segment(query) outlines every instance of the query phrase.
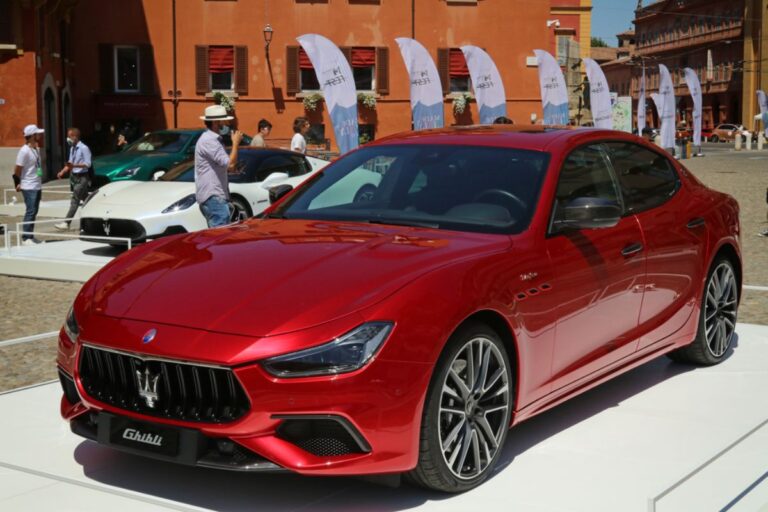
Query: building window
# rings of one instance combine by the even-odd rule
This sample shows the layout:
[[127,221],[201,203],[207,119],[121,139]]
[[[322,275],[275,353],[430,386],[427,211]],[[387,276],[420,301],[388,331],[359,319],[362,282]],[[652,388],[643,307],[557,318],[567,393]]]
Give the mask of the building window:
[[209,56],[209,70],[210,90],[215,91],[232,91],[234,88],[234,46],[209,46],[208,50]]
[[239,95],[248,94],[249,77],[248,72],[248,50],[246,46],[220,46],[195,46],[195,57],[196,93],[203,95],[215,91],[223,91],[234,92]]
[[0,0],[0,44],[11,44],[15,43],[13,31],[13,0]]
[[351,65],[357,91],[371,91],[375,90],[375,73],[376,55],[375,48],[351,48]]
[[114,46],[114,53],[115,92],[140,92],[140,65],[139,48],[135,46]]
[[[374,91],[379,94],[389,94],[388,86],[389,78],[388,74],[389,50],[385,47],[342,47],[340,49],[347,59],[352,70],[357,91]],[[321,88],[310,59],[302,47],[287,47],[287,92],[292,95],[302,91],[306,92],[317,91]]]
[[449,70],[449,88],[450,92],[471,92],[471,81],[465,57],[462,51],[456,48],[451,48],[449,55],[449,61],[450,65]]
[[303,48],[299,48],[298,56],[299,60],[299,87],[301,91],[316,91],[320,90],[320,85],[317,79],[315,71],[309,58]]

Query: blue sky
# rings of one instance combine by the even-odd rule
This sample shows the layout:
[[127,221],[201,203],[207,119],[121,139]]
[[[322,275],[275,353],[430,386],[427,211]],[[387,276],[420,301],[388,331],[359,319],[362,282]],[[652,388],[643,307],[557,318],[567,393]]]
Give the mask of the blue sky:
[[[633,27],[631,22],[634,17],[634,10],[637,5],[637,0],[593,0],[592,23],[592,36],[601,38],[611,46],[617,46],[617,41],[614,35]],[[647,0],[643,3],[649,3]]]

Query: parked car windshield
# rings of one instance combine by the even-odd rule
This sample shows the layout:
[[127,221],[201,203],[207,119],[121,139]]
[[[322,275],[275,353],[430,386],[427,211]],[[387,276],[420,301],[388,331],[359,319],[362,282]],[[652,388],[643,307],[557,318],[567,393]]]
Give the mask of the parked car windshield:
[[127,147],[123,152],[134,153],[141,153],[158,151],[168,153],[175,153],[181,151],[190,137],[190,135],[176,132],[154,132],[145,135]]
[[403,145],[399,146],[374,146],[351,153],[314,176],[309,185],[293,194],[268,217],[346,221],[413,226],[486,233],[517,233],[526,229],[534,212],[549,160],[549,153],[507,148],[446,145]]

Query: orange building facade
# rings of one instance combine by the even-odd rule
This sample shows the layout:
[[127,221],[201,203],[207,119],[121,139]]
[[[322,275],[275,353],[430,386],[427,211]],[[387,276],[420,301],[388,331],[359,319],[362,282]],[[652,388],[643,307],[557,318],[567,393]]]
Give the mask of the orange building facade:
[[49,171],[60,166],[64,159],[65,127],[72,123],[72,67],[70,23],[73,9],[77,0],[0,0],[0,147],[19,148],[24,142],[22,131],[24,126],[35,123],[46,128],[45,141],[43,153]]
[[[471,124],[479,121],[475,102],[461,114],[454,114],[453,100],[472,90],[458,47],[469,44],[483,47],[497,63],[506,89],[508,115],[518,123],[529,123],[532,115],[542,117],[537,70],[531,59],[536,48],[553,50],[553,28],[546,23],[551,17],[549,1],[509,0],[126,0],[119,2],[97,0],[73,0],[77,3],[67,16],[67,28],[72,37],[66,68],[72,72],[62,81],[53,75],[58,112],[62,112],[61,90],[66,89],[71,102],[71,119],[98,148],[107,146],[111,128],[132,130],[134,135],[163,127],[201,127],[200,115],[217,90],[234,99],[239,128],[253,135],[260,118],[267,118],[274,126],[272,137],[277,141],[290,138],[295,116],[309,117],[316,140],[327,139],[332,150],[335,146],[331,122],[322,101],[311,111],[314,88],[311,71],[295,39],[304,33],[319,33],[336,42],[352,62],[359,91],[366,93],[368,103],[375,99],[375,110],[359,103],[359,119],[363,141],[410,129],[409,80],[395,37],[415,37],[431,52],[444,80],[446,124]],[[34,115],[20,110],[1,123],[0,146],[18,145],[18,138],[13,136]],[[271,42],[266,46],[264,28],[271,26]],[[40,12],[32,3],[22,11]],[[0,69],[4,76],[10,72],[7,62]],[[36,117],[43,124],[39,108]]]

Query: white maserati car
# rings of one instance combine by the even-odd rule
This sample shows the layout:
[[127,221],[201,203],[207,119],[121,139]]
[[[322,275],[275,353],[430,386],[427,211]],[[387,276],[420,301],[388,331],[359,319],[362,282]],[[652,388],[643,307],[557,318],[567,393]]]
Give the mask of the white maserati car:
[[[139,243],[151,238],[205,229],[207,224],[195,201],[194,160],[188,160],[172,168],[154,182],[134,181],[121,181],[105,185],[87,199],[81,213],[80,226],[81,239],[99,242],[106,242],[102,239],[89,238],[96,236],[130,238],[133,243]],[[233,222],[261,213],[269,204],[269,189],[278,185],[296,186],[327,165],[327,161],[293,152],[276,149],[240,149],[238,161],[238,173],[229,176]],[[126,245],[119,242],[108,242],[112,245]]]

